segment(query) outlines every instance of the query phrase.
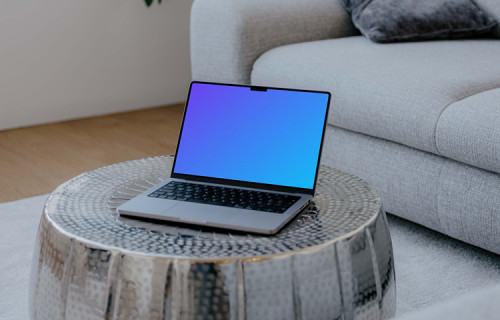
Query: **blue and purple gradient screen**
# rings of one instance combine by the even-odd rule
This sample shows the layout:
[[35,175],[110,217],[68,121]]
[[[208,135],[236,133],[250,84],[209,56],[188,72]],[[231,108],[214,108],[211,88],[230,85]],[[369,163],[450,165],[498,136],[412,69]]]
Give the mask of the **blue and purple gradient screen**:
[[199,83],[192,83],[174,169],[175,173],[293,187],[309,189],[313,189],[329,97],[327,93],[269,89],[265,91],[253,91],[246,87]]

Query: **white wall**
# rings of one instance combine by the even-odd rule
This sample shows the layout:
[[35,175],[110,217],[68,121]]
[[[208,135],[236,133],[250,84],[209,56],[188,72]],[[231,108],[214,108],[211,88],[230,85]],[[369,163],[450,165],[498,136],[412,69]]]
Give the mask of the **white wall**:
[[168,104],[184,101],[191,77],[189,59],[189,14],[192,0],[163,0],[161,6],[156,1],[150,8],[146,7],[143,0],[9,0],[0,2],[0,129],[4,129],[135,109]]

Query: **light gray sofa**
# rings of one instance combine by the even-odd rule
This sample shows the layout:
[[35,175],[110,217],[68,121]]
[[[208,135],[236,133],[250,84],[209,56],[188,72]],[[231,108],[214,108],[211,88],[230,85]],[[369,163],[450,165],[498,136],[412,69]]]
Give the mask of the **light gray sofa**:
[[[472,315],[485,319],[499,319],[500,301],[500,180],[500,39],[487,39],[376,44],[361,36],[338,0],[196,0],[193,5],[191,15],[191,56],[193,80],[199,80],[324,90],[332,92],[332,100],[322,159],[323,163],[357,175],[372,185],[381,196],[388,215],[394,249],[398,296],[397,315],[407,319],[471,319]],[[481,8],[500,21],[500,2],[493,0],[475,0]],[[500,25],[493,31],[500,38]],[[461,297],[470,290],[477,293]],[[497,284],[493,289],[483,288]],[[436,304],[429,309],[423,307]]]
[[[448,236],[460,240],[449,246],[449,250],[475,251],[467,243],[488,250],[468,259],[473,263],[480,260],[487,262],[492,281],[500,282],[500,168],[500,39],[485,39],[377,44],[360,35],[338,0],[199,0],[194,2],[191,14],[191,56],[193,80],[245,83],[267,86],[308,88],[333,92],[322,162],[361,177],[373,186],[381,196],[387,212],[444,234],[442,242]],[[493,0],[475,0],[481,8],[500,21],[500,2]],[[500,312],[498,303],[492,303],[493,312]],[[496,289],[494,299],[500,301],[500,290]],[[500,37],[500,27],[496,27],[495,34]],[[394,262],[398,273],[397,255]]]

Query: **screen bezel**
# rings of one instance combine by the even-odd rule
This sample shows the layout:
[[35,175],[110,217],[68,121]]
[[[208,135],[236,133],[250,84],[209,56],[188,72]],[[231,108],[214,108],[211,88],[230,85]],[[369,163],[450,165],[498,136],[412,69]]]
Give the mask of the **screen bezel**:
[[[171,178],[175,178],[200,182],[228,185],[256,189],[262,189],[281,192],[307,194],[314,195],[319,168],[323,145],[331,98],[331,93],[326,91],[322,91],[299,89],[282,88],[274,87],[233,84],[199,81],[192,81],[190,84],[188,93],[185,105],[183,117],[179,133],[174,160],[171,171]],[[313,187],[312,189],[286,186],[236,180],[211,177],[186,174],[174,172],[177,158],[177,155],[181,138],[190,97],[193,84],[206,84],[226,86],[244,87],[254,91],[281,90],[327,94],[328,98],[323,126],[319,152],[316,166]]]

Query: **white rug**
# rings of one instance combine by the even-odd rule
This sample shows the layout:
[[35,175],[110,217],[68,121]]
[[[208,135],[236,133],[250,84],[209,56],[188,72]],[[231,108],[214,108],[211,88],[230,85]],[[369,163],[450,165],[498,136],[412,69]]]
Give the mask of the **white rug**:
[[388,214],[389,226],[393,243],[396,277],[397,299],[397,305],[396,316],[422,308],[500,283],[500,256],[467,244],[418,225]]
[[[397,291],[397,314],[399,315],[465,294],[470,291],[489,286],[500,281],[500,256],[485,251],[455,240],[414,224],[389,215],[389,222],[393,244],[395,260]],[[0,240],[0,319],[24,320],[29,318],[28,305],[28,292],[31,257],[39,221],[47,195],[0,204]]]
[[48,195],[44,195],[31,198],[0,204],[0,299],[0,319],[24,320],[29,319],[28,304],[28,287],[32,253],[39,221],[42,213],[43,207]]

